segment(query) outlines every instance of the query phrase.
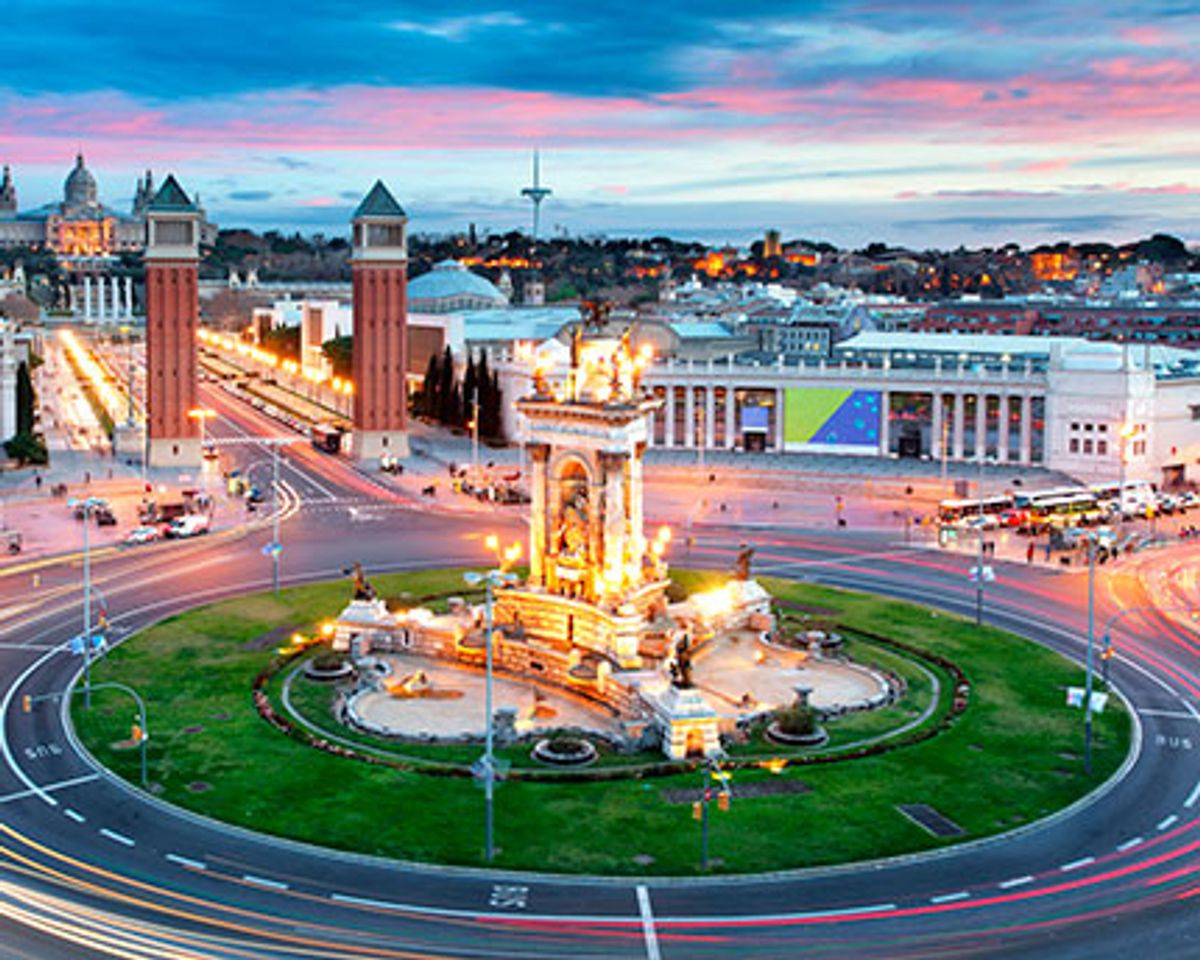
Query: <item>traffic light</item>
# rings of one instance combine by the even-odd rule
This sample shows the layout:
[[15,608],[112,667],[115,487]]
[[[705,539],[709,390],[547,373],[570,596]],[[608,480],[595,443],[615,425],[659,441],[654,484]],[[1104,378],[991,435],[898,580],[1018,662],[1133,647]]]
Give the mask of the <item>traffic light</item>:
[[692,815],[694,820],[700,821],[703,818],[702,801],[695,801],[692,806]]
[[1101,659],[1105,661],[1111,660],[1115,654],[1115,648],[1108,646],[1101,653]]
[[21,701],[22,712],[27,713],[31,713],[33,703],[31,694],[24,694]]
[[135,744],[140,744],[144,737],[144,732],[139,723],[135,721],[131,726],[131,731],[130,740]]
[[718,793],[718,809],[723,812],[727,812],[730,807],[730,795],[728,791],[723,790]]

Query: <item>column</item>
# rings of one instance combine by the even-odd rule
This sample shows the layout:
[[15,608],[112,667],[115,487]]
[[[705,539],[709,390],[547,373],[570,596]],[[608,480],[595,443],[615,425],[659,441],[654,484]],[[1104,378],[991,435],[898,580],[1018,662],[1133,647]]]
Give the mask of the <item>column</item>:
[[784,392],[783,388],[776,388],[775,393],[774,416],[775,414],[775,452],[782,452],[784,448]]
[[986,457],[987,393],[977,394],[976,403],[976,441],[975,460],[981,460]]
[[724,443],[725,449],[732,450],[736,445],[735,433],[736,413],[736,398],[733,384],[727,384],[725,390],[725,432]]
[[132,278],[127,276],[124,280],[125,306],[124,314],[128,318],[132,318],[133,314],[133,305]]
[[83,305],[84,321],[89,324],[92,319],[92,290],[91,275],[85,275],[83,279]]
[[703,444],[705,449],[711,449],[715,444],[715,389],[710,382],[705,389],[705,404]]
[[636,444],[633,456],[628,461],[629,526],[631,539],[630,552],[631,561],[640,572],[646,548],[643,526],[643,458],[646,444]]
[[689,374],[685,391],[685,448],[691,449],[695,447],[695,389],[692,384],[692,379],[690,375],[691,365],[689,360]]
[[882,389],[880,397],[879,448],[880,455],[887,457],[890,453],[890,391]]
[[1003,393],[999,396],[997,454],[997,458],[1000,463],[1006,463],[1008,459],[1008,446],[1010,419],[1009,415],[1011,403],[1009,394]]
[[1031,449],[1032,439],[1032,398],[1028,393],[1021,397],[1020,435],[1019,444],[1020,442],[1019,462],[1024,465],[1029,465],[1032,461]]
[[623,489],[626,454],[601,452],[599,458],[603,475],[604,495],[604,526],[603,565],[606,593],[620,592],[624,579],[625,533],[625,513]]
[[933,392],[932,397],[932,410],[930,456],[934,460],[940,460],[942,456],[942,437],[944,413],[944,402],[943,395],[939,392]]
[[675,444],[675,408],[676,400],[674,384],[668,384],[666,388],[666,405],[665,409],[666,421],[664,435],[664,447],[673,448]]
[[965,395],[959,392],[954,395],[953,455],[954,459],[961,461],[964,457],[965,411]]
[[531,585],[542,585],[544,581],[547,528],[547,463],[549,451],[549,445],[536,443],[527,445],[531,468],[530,542],[529,546],[530,568],[529,581]]
[[106,278],[100,275],[97,279],[97,313],[96,318],[97,322],[103,323],[106,319],[106,313],[105,282]]

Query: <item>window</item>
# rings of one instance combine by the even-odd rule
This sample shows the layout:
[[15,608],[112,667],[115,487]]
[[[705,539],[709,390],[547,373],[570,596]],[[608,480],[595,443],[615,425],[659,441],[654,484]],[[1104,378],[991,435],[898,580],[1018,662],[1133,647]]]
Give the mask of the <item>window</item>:
[[1091,455],[1093,448],[1093,444],[1091,438],[1084,440],[1083,447],[1083,453]]
[[1069,453],[1075,454],[1079,452],[1079,439],[1072,437],[1069,441]]
[[1103,456],[1107,454],[1107,440],[1097,440],[1097,454]]
[[1081,425],[1077,422],[1073,422],[1071,425],[1071,431],[1079,431]]
[[1097,427],[1100,433],[1107,433],[1108,428],[1107,424],[1101,424]]

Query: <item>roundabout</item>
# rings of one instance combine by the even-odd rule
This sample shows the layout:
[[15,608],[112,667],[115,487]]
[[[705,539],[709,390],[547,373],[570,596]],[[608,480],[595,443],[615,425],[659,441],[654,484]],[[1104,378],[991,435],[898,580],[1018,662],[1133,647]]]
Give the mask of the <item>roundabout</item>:
[[[42,571],[64,585],[43,590],[37,608],[3,619],[4,721],[0,839],[4,868],[0,898],[5,940],[43,957],[413,957],[904,957],[952,956],[1119,957],[1153,942],[1156,957],[1194,956],[1194,915],[1200,830],[1200,772],[1194,759],[1199,644],[1189,625],[1164,612],[1126,621],[1111,677],[1134,709],[1130,761],[1077,803],[1050,817],[1015,824],[992,838],[865,864],[743,876],[681,877],[654,877],[664,864],[635,862],[628,878],[553,877],[545,865],[518,872],[501,867],[430,867],[281,840],[185,811],[94,768],[72,738],[60,694],[79,681],[80,663],[66,647],[78,626],[78,581],[69,558]],[[298,509],[288,522],[284,580],[288,587],[333,580],[356,558],[374,572],[470,566],[484,558],[476,519],[417,511],[403,503],[372,508],[387,519],[369,527],[349,519],[343,504],[363,494],[355,472],[289,455],[283,476],[298,491]],[[962,567],[944,557],[892,544],[886,535],[778,529],[755,533],[758,565],[770,575],[925,604],[944,614],[970,615],[975,599]],[[131,636],[194,608],[269,588],[257,538],[106,559],[95,575],[111,604],[113,631]],[[1082,661],[1085,631],[1084,583],[1062,572],[1001,566],[987,598],[986,623]],[[412,777],[435,808],[449,779],[388,770],[369,808],[348,808],[338,793],[340,771],[360,764],[332,756],[320,796],[328,815],[367,835],[407,811],[389,798]],[[1160,574],[1195,557],[1177,548],[1121,566],[1097,591],[1097,615],[1155,604]],[[691,550],[694,564],[727,569],[748,531],[709,526]],[[221,680],[241,697],[240,714],[189,720],[197,744],[233,724],[266,726],[247,706],[247,679],[241,669]],[[463,838],[462,864],[478,857],[481,793],[464,781],[471,803],[448,821]],[[775,797],[738,797],[738,770],[730,814],[713,814],[713,829]],[[28,590],[28,576],[1,579],[7,604],[19,608]],[[685,801],[671,809],[684,825],[694,868],[697,828]],[[314,623],[345,601],[344,582],[301,623]],[[287,766],[254,761],[263,785],[287,777]],[[798,824],[795,837],[827,831],[840,813]],[[979,705],[984,683],[974,676],[964,722]],[[498,790],[498,804],[510,803],[521,783],[513,780]],[[493,526],[512,537],[521,528],[499,516]],[[27,715],[20,707],[25,695],[42,698]],[[123,740],[134,710],[131,702],[121,715]],[[714,831],[713,858],[728,856]],[[151,710],[149,745],[160,736]],[[583,821],[581,803],[564,829]],[[165,772],[151,764],[152,783]]]

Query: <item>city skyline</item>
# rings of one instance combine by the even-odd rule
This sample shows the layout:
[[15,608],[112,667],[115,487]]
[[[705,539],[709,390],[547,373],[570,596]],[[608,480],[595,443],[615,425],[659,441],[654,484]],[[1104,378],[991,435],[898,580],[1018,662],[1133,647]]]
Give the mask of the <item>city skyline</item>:
[[1199,67],[1189,52],[1200,37],[1200,15],[1189,5],[1152,2],[1124,12],[1075,3],[943,6],[938,4],[814,3],[744,7],[736,19],[716,3],[664,4],[652,16],[626,3],[578,14],[550,4],[442,5],[434,16],[407,4],[364,4],[351,13],[316,4],[298,11],[263,4],[252,13],[220,1],[198,10],[100,9],[71,2],[35,4],[18,0],[0,45],[0,161],[13,165],[23,210],[55,198],[76,150],[83,149],[108,204],[124,205],[141,170],[175,171],[221,225],[344,234],[351,210],[376,177],[384,177],[409,212],[414,231],[529,228],[529,203],[521,197],[534,147],[542,148],[544,182],[555,191],[543,210],[543,233],[654,235],[745,243],[765,229],[852,246],[875,240],[924,248],[1100,239],[1120,242],[1159,231],[1200,239]]

